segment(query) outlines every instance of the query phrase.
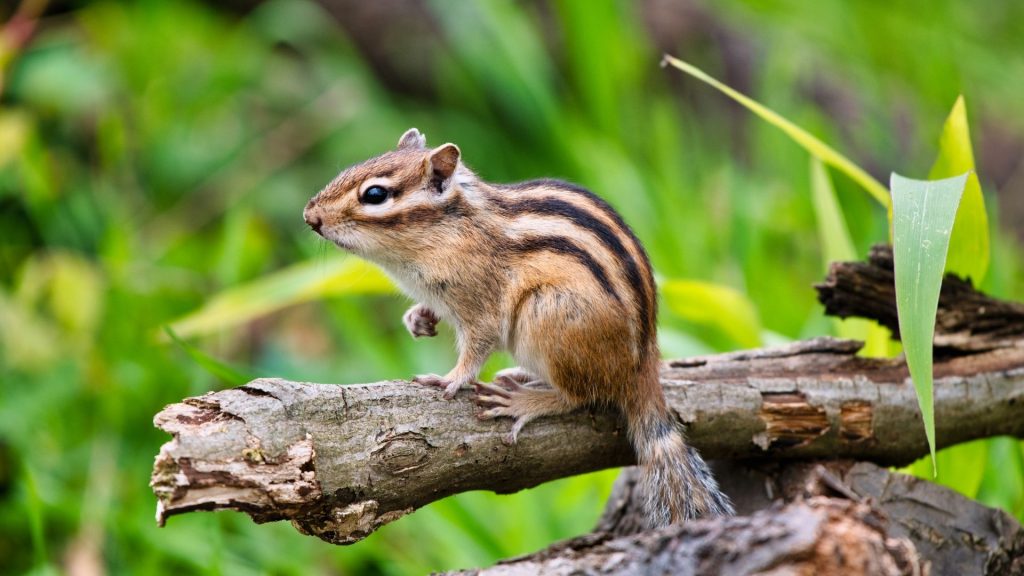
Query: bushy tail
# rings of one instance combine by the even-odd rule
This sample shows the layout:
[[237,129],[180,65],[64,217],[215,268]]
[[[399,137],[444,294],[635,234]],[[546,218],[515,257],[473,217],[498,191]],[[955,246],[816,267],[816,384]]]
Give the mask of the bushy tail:
[[630,436],[641,467],[641,488],[646,496],[647,517],[654,528],[701,517],[731,515],[735,513],[727,496],[721,492],[709,468],[695,449],[687,445],[681,426],[668,413],[662,414],[655,413],[639,417],[629,423]]

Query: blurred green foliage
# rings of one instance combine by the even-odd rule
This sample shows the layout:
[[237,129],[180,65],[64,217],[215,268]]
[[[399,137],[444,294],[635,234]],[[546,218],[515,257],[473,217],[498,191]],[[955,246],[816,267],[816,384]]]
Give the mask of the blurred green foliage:
[[[196,2],[79,2],[43,18],[33,40],[4,62],[0,117],[0,573],[49,572],[96,564],[127,573],[413,573],[485,564],[588,530],[599,513],[615,471],[557,481],[511,497],[476,492],[447,499],[388,526],[356,546],[338,549],[297,534],[288,524],[254,525],[241,513],[197,514],[174,518],[164,530],[153,524],[154,499],[146,484],[154,455],[166,437],[152,428],[151,417],[165,404],[226,385],[162,335],[161,327],[198,309],[215,295],[259,279],[300,304],[264,317],[227,314],[217,332],[189,346],[253,373],[324,382],[365,382],[445,370],[453,361],[450,329],[431,341],[411,341],[400,324],[404,301],[388,293],[307,230],[299,214],[307,199],[343,167],[391,147],[409,125],[423,129],[431,143],[458,142],[469,164],[494,182],[553,175],[582,183],[615,204],[645,243],[661,278],[731,287],[717,301],[735,297],[737,325],[715,326],[666,313],[661,316],[664,354],[676,356],[834,332],[809,288],[824,272],[806,153],[780,134],[718,99],[687,92],[657,66],[660,55],[637,6],[628,2],[429,2],[437,37],[432,87],[416,92],[394,90],[329,14],[313,2],[276,0],[240,14]],[[750,47],[752,73],[745,91],[879,174],[893,170],[924,177],[934,157],[942,121],[959,93],[966,93],[973,117],[995,118],[1019,138],[1024,132],[1023,4],[1008,2],[819,2],[728,0],[695,6],[726,35],[667,47],[721,79],[736,44]],[[994,439],[939,452],[940,481],[1024,517],[1024,451],[1017,440]],[[849,180],[833,172],[835,202],[857,254],[887,236],[885,212]],[[1024,280],[1020,252],[1007,233],[995,228],[986,291],[1020,299]],[[322,273],[334,297],[314,303],[277,271],[297,264]],[[999,201],[981,173],[991,223],[998,221]],[[810,98],[822,81],[835,87],[823,101]],[[833,101],[856,111],[840,117],[823,107]]]

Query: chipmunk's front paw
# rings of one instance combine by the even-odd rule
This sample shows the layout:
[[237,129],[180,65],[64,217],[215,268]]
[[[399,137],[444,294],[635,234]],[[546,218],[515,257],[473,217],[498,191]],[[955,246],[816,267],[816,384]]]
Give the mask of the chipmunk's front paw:
[[441,376],[434,374],[428,374],[424,375],[418,375],[414,377],[412,381],[419,384],[435,387],[439,387],[444,389],[444,398],[449,400],[453,398],[461,387],[463,383],[460,381]]
[[415,338],[424,336],[429,337],[437,336],[436,326],[440,320],[435,313],[423,304],[417,304],[412,307],[404,314],[403,321],[410,334]]

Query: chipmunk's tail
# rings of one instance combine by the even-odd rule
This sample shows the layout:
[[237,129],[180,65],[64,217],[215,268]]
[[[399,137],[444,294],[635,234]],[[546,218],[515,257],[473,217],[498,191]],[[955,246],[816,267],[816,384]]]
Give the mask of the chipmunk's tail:
[[[682,427],[667,409],[661,396],[660,383],[654,376],[658,402],[653,402],[645,409],[626,412],[629,416],[629,432],[641,469],[641,488],[647,496],[646,515],[653,528],[702,517],[733,515],[734,510],[727,496],[721,492],[710,470],[697,451],[686,443]],[[643,394],[644,398],[651,398],[651,394]]]

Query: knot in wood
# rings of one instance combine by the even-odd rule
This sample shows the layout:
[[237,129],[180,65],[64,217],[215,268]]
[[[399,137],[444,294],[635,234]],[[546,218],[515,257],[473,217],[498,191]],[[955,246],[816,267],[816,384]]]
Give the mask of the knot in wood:
[[296,517],[292,519],[293,526],[301,533],[315,536],[327,542],[341,545],[352,544],[364,538],[381,526],[412,512],[413,508],[408,508],[381,512],[379,501],[371,499],[351,503],[345,506],[333,507],[326,514]]
[[378,446],[371,451],[372,465],[376,468],[394,475],[401,475],[424,466],[430,457],[430,452],[435,449],[426,439],[423,434],[411,431],[396,433],[392,430],[377,435],[376,440]]

